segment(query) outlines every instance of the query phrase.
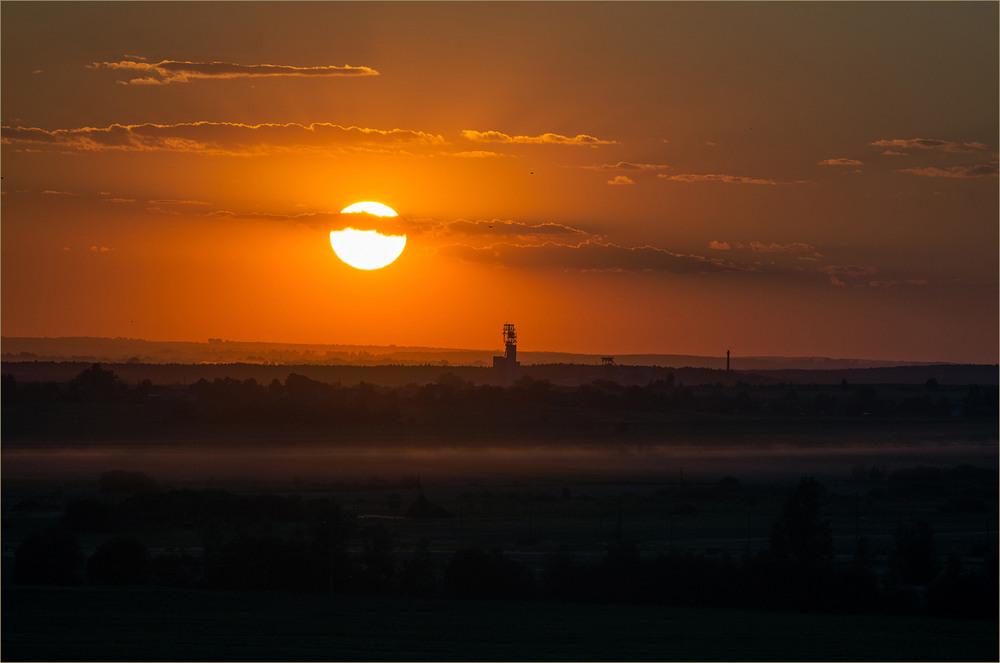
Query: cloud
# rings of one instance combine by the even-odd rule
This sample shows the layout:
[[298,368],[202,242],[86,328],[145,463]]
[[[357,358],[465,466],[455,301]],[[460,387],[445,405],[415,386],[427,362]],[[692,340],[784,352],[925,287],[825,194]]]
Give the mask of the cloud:
[[765,244],[755,241],[751,241],[748,246],[755,252],[760,253],[793,253],[812,252],[816,250],[816,247],[810,244],[802,242],[795,242],[784,244],[773,243]]
[[106,246],[101,246],[99,247],[95,245],[90,247],[90,251],[97,253],[106,253],[111,252],[115,250],[114,248],[110,248]]
[[186,199],[154,199],[147,201],[151,204],[164,205],[181,205],[185,206],[192,205],[203,206],[212,204],[206,201],[202,201]]
[[447,143],[443,136],[402,129],[383,130],[323,123],[305,125],[296,123],[255,125],[223,122],[195,122],[172,124],[145,124],[129,125],[115,124],[102,128],[94,127],[48,130],[32,127],[0,126],[0,138],[4,144],[45,146],[82,151],[99,151],[104,150],[192,152],[207,154],[248,155],[297,149],[309,149],[364,145],[398,146],[407,145],[442,145]]
[[166,60],[156,63],[133,60],[93,63],[87,68],[98,69],[110,69],[132,77],[127,80],[118,82],[128,85],[164,85],[172,83],[185,83],[195,79],[225,79],[287,76],[300,77],[337,77],[376,76],[380,73],[368,66],[323,66],[305,67],[267,64],[247,65],[219,62],[193,62]]
[[707,247],[712,250],[728,251],[733,250],[748,250],[758,253],[807,253],[816,251],[816,246],[803,242],[794,242],[782,244],[773,242],[768,244],[757,241],[752,241],[748,243],[711,240]]
[[340,212],[305,212],[293,214],[268,213],[254,212],[241,212],[229,210],[215,210],[206,215],[210,217],[229,218],[251,220],[262,220],[287,222],[326,221],[340,216]]
[[934,139],[912,138],[914,139],[883,139],[871,143],[871,145],[881,147],[903,149],[913,149],[932,150],[953,153],[968,153],[989,150],[987,146],[980,142],[959,143],[957,142]]
[[635,184],[634,180],[633,180],[626,176],[621,175],[617,175],[612,179],[607,182],[610,185],[630,185]]
[[488,131],[484,132],[472,130],[462,130],[461,134],[464,138],[476,142],[515,144],[546,144],[590,146],[617,144],[617,141],[600,139],[586,134],[581,134],[574,137],[569,137],[553,133],[547,133],[537,136],[513,136],[495,131]]
[[540,244],[520,245],[509,243],[499,243],[479,248],[463,245],[449,245],[439,249],[442,255],[472,262],[495,264],[518,268],[557,269],[567,271],[597,271],[691,273],[702,273],[738,270],[737,266],[699,256],[681,254],[650,246],[636,247],[627,247],[590,239],[574,245],[550,242]]
[[448,156],[463,158],[485,158],[506,157],[511,156],[506,154],[497,152],[482,150],[474,150],[472,151],[466,151],[447,153]]
[[621,161],[614,164],[607,164],[582,166],[583,169],[604,171],[609,170],[644,171],[648,170],[661,170],[668,169],[670,166],[659,164],[634,163]]
[[669,180],[687,183],[710,182],[714,182],[730,184],[755,184],[774,185],[781,184],[778,181],[740,176],[721,174],[690,174],[668,175],[661,173],[656,177]]
[[955,166],[942,169],[933,167],[903,169],[899,171],[927,177],[959,179],[968,179],[988,177],[996,177],[998,174],[998,162],[968,166]]
[[481,220],[471,221],[459,219],[435,225],[432,232],[439,237],[446,240],[455,237],[462,237],[472,239],[490,239],[503,238],[521,243],[537,243],[555,238],[575,237],[580,238],[592,238],[591,234],[583,230],[562,224],[549,222],[534,224],[511,220]]
[[[676,252],[653,246],[622,246],[597,237],[591,237],[576,243],[555,240],[541,241],[506,240],[483,246],[453,243],[438,248],[440,255],[455,259],[519,269],[544,269],[566,271],[659,273],[666,274],[744,274],[764,278],[775,278],[801,282],[824,283],[839,287],[885,287],[927,282],[923,281],[889,280],[876,274],[876,267],[853,264],[823,265],[814,246],[803,242],[779,243],[734,243],[714,240],[709,243],[709,248],[718,251],[744,250],[764,254],[779,254],[764,262],[759,259],[723,259]],[[780,254],[786,254],[789,258],[781,259]]]
[[[424,219],[416,219],[406,216],[382,217],[366,213],[356,213],[344,214],[338,211],[324,210],[291,213],[271,212],[251,212],[228,210],[215,210],[208,212],[195,212],[195,214],[213,219],[229,219],[245,221],[271,222],[296,226],[311,229],[336,230],[351,227],[358,230],[376,230],[383,233],[399,235],[423,234],[431,231],[435,225],[432,221]],[[155,210],[167,213],[174,213],[167,210]]]
[[860,284],[872,283],[870,279],[862,278],[873,275],[876,271],[874,267],[869,266],[849,265],[827,265],[819,268],[819,271],[828,275],[831,284],[838,286],[846,286],[850,280],[858,281],[861,276]]
[[841,166],[858,166],[863,165],[863,162],[859,160],[847,158],[837,158],[833,159],[828,159],[818,162],[818,165]]

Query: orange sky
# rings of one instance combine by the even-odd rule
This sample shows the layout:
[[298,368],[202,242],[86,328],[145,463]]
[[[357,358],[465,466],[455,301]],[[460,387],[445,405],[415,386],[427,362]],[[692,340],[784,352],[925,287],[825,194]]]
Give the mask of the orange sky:
[[[502,323],[516,322],[521,349],[600,353],[785,355],[995,363],[998,359],[998,5],[994,3],[239,3],[7,3],[0,10],[2,149],[2,333],[6,336],[119,336],[157,340],[233,340],[487,348],[499,346]],[[386,269],[359,272],[336,259],[328,234],[349,224],[337,211],[359,200],[381,201],[401,214],[380,228],[409,237],[403,255]]]

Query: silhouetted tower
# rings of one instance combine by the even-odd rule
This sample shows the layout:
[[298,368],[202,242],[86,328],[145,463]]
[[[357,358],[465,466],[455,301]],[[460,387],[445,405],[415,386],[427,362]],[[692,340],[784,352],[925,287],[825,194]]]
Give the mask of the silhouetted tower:
[[505,346],[505,362],[516,363],[516,333],[514,324],[510,323],[505,323],[503,327],[503,338]]
[[514,323],[505,323],[503,327],[503,340],[505,348],[505,355],[493,357],[494,377],[494,382],[503,385],[512,385],[519,377],[519,366],[516,355],[516,333]]
[[728,373],[730,370],[730,350],[727,350],[726,357],[726,372]]

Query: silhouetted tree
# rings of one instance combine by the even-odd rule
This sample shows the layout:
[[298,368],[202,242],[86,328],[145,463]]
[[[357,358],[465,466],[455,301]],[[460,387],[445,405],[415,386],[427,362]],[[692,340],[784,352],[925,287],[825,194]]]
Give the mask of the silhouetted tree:
[[990,559],[984,560],[984,571],[964,570],[960,558],[954,555],[949,560],[945,570],[928,589],[928,610],[931,614],[939,616],[990,619],[996,620],[998,613],[997,588],[997,559],[995,555]]
[[136,585],[145,583],[149,566],[149,557],[145,546],[137,539],[130,537],[115,537],[101,544],[90,557],[87,563],[87,578],[90,583],[101,585]]
[[821,501],[827,490],[813,478],[803,478],[792,490],[772,528],[770,537],[771,549],[777,556],[788,558],[801,563],[810,564],[826,561],[832,555],[832,539],[829,521],[820,517]]
[[156,481],[151,477],[141,472],[133,472],[122,470],[114,470],[100,474],[99,483],[102,491],[107,492],[137,493],[155,491],[157,487]]
[[70,381],[69,386],[70,397],[75,399],[92,402],[114,402],[119,401],[124,388],[116,374],[112,371],[101,368],[100,364],[95,363],[89,368],[83,371]]
[[364,532],[365,538],[362,549],[362,559],[367,577],[364,583],[370,591],[385,591],[394,577],[395,567],[395,557],[393,553],[393,546],[392,535],[386,528],[380,526],[371,528]]
[[931,583],[937,574],[938,568],[935,551],[934,534],[927,520],[919,519],[900,524],[893,536],[893,548],[888,560],[889,581],[905,584],[927,585]]
[[568,552],[561,551],[550,555],[545,559],[541,580],[541,595],[546,599],[558,601],[577,601],[589,598],[594,589],[593,584],[585,581],[585,571]]
[[445,595],[452,598],[465,599],[527,599],[533,596],[533,582],[529,571],[522,565],[497,552],[486,553],[478,549],[457,551],[449,561],[445,569],[442,583]]
[[118,512],[115,506],[106,502],[81,498],[72,500],[68,503],[60,520],[61,524],[76,532],[111,532],[119,530],[122,525]]
[[433,596],[437,593],[440,581],[438,565],[433,560],[428,549],[428,544],[426,540],[422,540],[417,549],[410,554],[401,565],[397,575],[399,591],[405,596],[420,598],[428,598]]
[[223,543],[207,545],[205,553],[206,577],[210,588],[235,590],[325,591],[327,588],[322,578],[315,573],[321,567],[311,559],[311,546],[273,536],[240,536]]
[[83,557],[76,535],[65,527],[54,527],[27,537],[15,550],[14,567],[12,573],[12,581],[17,584],[44,585],[75,585],[80,583],[82,575]]
[[2,379],[0,382],[0,399],[8,401],[17,397],[17,383],[13,374],[3,374]]

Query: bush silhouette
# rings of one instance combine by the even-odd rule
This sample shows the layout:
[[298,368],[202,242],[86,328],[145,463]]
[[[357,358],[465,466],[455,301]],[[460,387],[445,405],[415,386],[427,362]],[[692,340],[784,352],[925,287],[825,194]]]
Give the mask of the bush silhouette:
[[893,537],[893,548],[888,561],[890,581],[903,584],[928,585],[934,580],[938,570],[933,531],[926,520],[921,519],[900,524]]
[[206,548],[205,558],[206,568],[206,579],[210,588],[228,590],[271,590],[319,592],[329,590],[328,585],[318,573],[322,562],[312,554],[313,549],[308,545],[272,536],[251,537],[241,536],[219,545]]
[[533,597],[534,591],[532,578],[527,568],[497,552],[486,553],[478,549],[456,551],[446,566],[443,579],[443,588],[446,596],[461,599],[525,599]]
[[63,527],[56,527],[29,536],[16,548],[12,579],[15,584],[44,585],[73,585],[80,584],[82,574],[83,556],[76,535],[71,531]]
[[129,537],[116,537],[105,542],[92,554],[87,563],[87,579],[91,584],[104,585],[139,585],[146,581],[149,564],[149,558],[146,548],[139,540]]
[[828,560],[832,553],[832,538],[829,521],[820,516],[821,501],[827,490],[813,478],[803,478],[791,491],[778,518],[772,526],[770,541],[772,552],[779,557],[806,564],[814,564]]

